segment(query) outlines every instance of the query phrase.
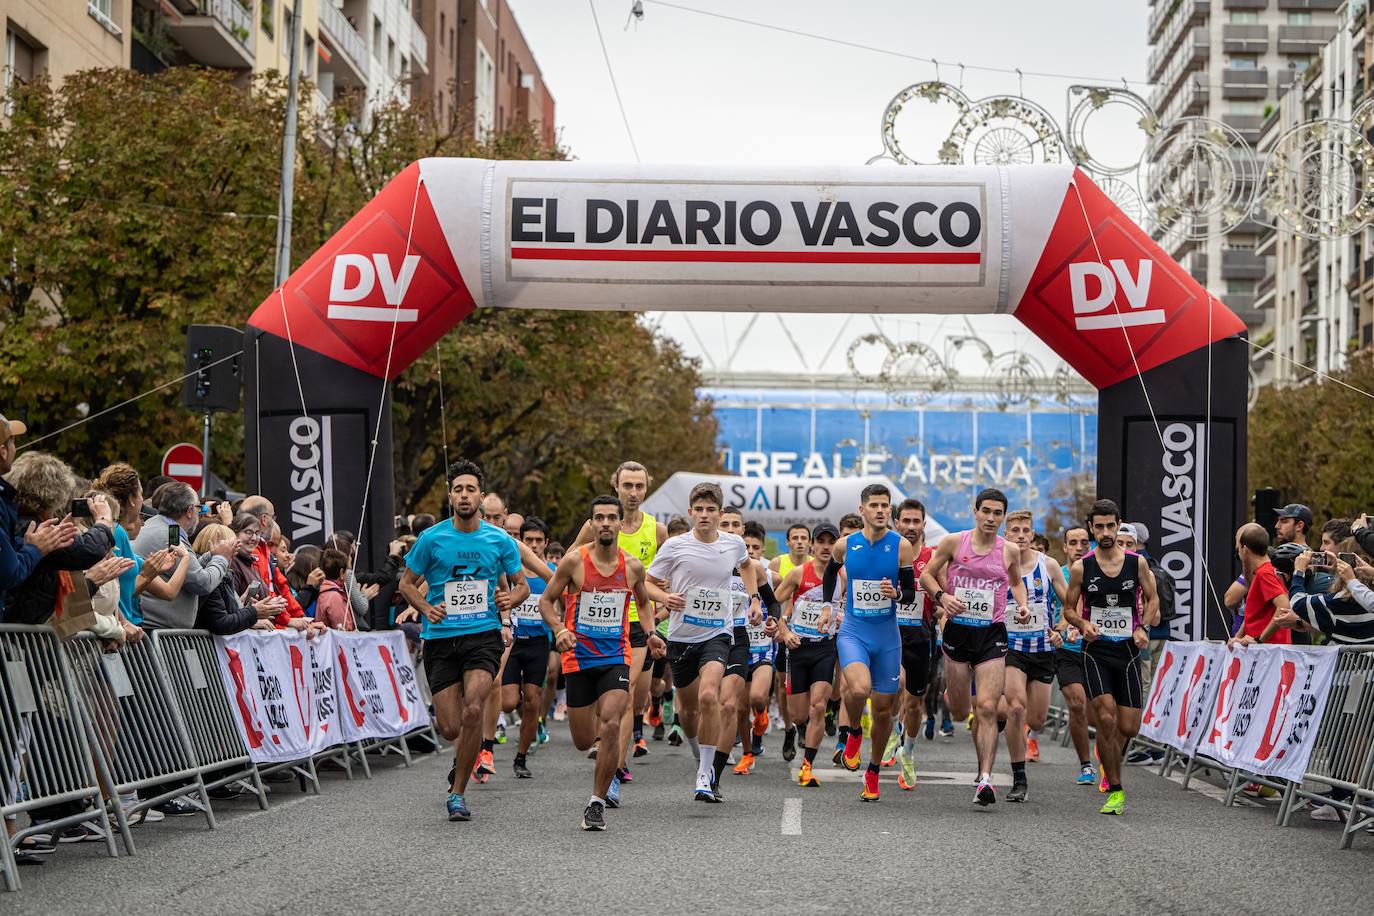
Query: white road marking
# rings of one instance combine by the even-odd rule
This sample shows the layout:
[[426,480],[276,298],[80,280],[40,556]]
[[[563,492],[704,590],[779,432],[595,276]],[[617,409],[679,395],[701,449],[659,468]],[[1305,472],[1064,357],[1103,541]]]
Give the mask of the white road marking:
[[785,836],[798,836],[802,834],[801,820],[802,798],[789,798],[783,800],[783,808],[781,820],[781,834]]

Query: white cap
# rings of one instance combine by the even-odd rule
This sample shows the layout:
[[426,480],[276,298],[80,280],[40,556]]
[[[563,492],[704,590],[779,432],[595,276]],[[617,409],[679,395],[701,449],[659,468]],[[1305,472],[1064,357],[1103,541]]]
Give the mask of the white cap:
[[1122,523],[1118,529],[1118,536],[1127,536],[1134,540],[1138,540],[1136,530],[1132,524],[1128,523]]

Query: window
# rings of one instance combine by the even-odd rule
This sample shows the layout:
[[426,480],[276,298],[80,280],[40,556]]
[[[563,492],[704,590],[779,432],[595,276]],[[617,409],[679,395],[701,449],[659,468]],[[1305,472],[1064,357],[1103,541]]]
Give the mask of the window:
[[1309,11],[1289,11],[1287,14],[1287,24],[1292,25],[1312,25],[1312,13]]
[[1255,281],[1252,279],[1229,279],[1226,281],[1228,294],[1252,294],[1255,290]]
[[1229,22],[1232,24],[1259,24],[1259,16],[1258,11],[1233,10],[1229,12]]
[[441,48],[446,46],[445,42],[446,38],[446,14],[440,11],[439,18],[439,30],[438,28]]
[[1252,115],[1262,115],[1261,103],[1259,101],[1243,100],[1234,100],[1227,103],[1227,114],[1247,116]]
[[5,103],[3,109],[3,114],[6,118],[12,114],[12,104],[9,99],[10,91],[13,85],[26,85],[44,70],[46,59],[46,51],[31,44],[23,37],[12,30],[7,30],[5,47],[6,55],[6,63],[4,74]]
[[474,117],[476,133],[479,139],[484,139],[492,130],[495,111],[495,98],[496,94],[495,83],[495,64],[485,46],[479,41],[477,45],[474,102]]
[[1254,70],[1258,69],[1258,58],[1255,56],[1241,56],[1233,55],[1228,58],[1227,66],[1231,69],[1242,70]]

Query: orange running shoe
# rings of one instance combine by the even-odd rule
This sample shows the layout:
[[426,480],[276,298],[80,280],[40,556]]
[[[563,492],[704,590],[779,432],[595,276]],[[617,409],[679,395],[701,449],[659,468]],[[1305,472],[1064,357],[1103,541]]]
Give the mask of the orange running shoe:
[[911,784],[907,783],[904,773],[899,773],[897,783],[902,790],[909,791],[916,789],[915,783]]
[[879,800],[879,773],[871,768],[865,771],[863,782],[863,789],[861,793],[861,801],[870,802],[875,802]]
[[641,737],[633,744],[633,757],[641,757],[649,754],[649,749],[647,741]]
[[802,787],[815,788],[820,786],[819,782],[813,775],[811,763],[804,760],[801,766],[798,777],[798,784]]
[[753,723],[752,734],[757,737],[761,737],[766,735],[769,724],[769,714],[765,711],[757,714],[754,718]]
[[651,711],[648,717],[648,724],[652,727],[656,728],[663,724],[663,721],[661,713],[661,707],[655,712],[651,706]]
[[1038,743],[1038,739],[1032,737],[1028,737],[1026,743],[1027,761],[1038,763],[1040,760],[1040,751]]
[[495,774],[494,760],[493,753],[488,750],[483,750],[479,752],[476,765],[476,772],[489,776]]
[[861,762],[863,734],[851,731],[847,737],[842,756],[842,764],[848,771],[857,771]]
[[755,759],[753,754],[747,753],[742,756],[738,764],[734,767],[732,772],[736,775],[749,775]]

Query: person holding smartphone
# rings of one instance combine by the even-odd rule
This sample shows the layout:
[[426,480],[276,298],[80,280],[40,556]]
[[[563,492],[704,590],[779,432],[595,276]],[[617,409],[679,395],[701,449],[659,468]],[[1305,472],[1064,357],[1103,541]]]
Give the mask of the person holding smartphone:
[[1364,645],[1374,643],[1374,594],[1364,580],[1374,581],[1374,568],[1352,553],[1342,553],[1334,557],[1328,555],[1335,575],[1343,587],[1337,592],[1325,593],[1308,590],[1311,565],[1321,552],[1307,552],[1294,557],[1292,579],[1289,592],[1292,607],[1289,612],[1294,624],[1302,624],[1327,636],[1330,642],[1339,645]]

